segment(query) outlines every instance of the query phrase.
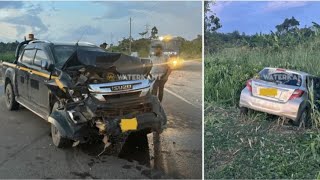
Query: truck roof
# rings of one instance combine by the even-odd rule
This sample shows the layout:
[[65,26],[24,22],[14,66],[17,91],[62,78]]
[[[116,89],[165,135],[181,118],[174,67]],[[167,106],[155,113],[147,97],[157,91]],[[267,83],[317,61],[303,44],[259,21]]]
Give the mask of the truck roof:
[[78,43],[79,46],[85,46],[92,47],[96,47],[96,45],[88,42],[54,42],[43,40],[35,40],[28,43],[29,44],[40,44],[47,45],[45,44],[50,45],[76,45]]

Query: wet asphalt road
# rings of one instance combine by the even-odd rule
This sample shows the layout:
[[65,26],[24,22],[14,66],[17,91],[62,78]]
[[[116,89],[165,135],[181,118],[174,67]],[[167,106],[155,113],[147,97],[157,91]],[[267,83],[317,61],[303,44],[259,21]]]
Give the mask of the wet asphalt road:
[[[168,127],[158,138],[149,133],[147,138],[138,140],[133,137],[129,138],[120,157],[115,157],[104,155],[97,157],[102,148],[101,144],[91,144],[80,145],[74,148],[68,149],[59,149],[53,146],[50,134],[50,125],[46,122],[25,108],[20,108],[20,110],[11,112],[7,110],[4,104],[3,89],[3,83],[0,83],[0,178],[90,178],[201,178],[202,171],[201,122],[201,92],[195,92],[191,91],[192,87],[201,88],[201,63],[197,62],[187,62],[183,68],[172,73],[171,78],[166,85],[167,90],[164,95],[163,105],[168,116]],[[183,86],[172,80],[183,76],[185,81]],[[200,75],[188,77],[189,71]]]

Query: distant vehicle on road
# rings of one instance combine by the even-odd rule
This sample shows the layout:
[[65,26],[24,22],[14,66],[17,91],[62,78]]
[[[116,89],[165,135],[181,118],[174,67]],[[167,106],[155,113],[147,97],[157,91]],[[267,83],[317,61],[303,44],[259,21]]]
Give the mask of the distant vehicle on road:
[[155,46],[158,44],[162,44],[163,48],[163,54],[168,56],[169,58],[169,65],[171,68],[172,69],[176,69],[181,68],[184,62],[184,61],[180,56],[180,51],[181,43],[179,39],[179,38],[166,35],[168,36],[162,36],[157,39],[152,39],[151,41],[150,54],[151,56],[154,55],[155,50]]
[[241,93],[239,105],[241,114],[247,114],[248,109],[264,112],[293,120],[293,124],[300,125],[300,123],[310,124],[309,120],[310,114],[310,95],[312,95],[316,101],[320,98],[320,78],[314,76],[304,72],[277,68],[264,68],[261,72],[260,70],[258,77],[248,80],[245,87]]
[[131,56],[135,57],[139,57],[139,56],[138,52],[133,52],[132,51]]
[[[103,140],[109,152],[115,154],[119,153],[124,142],[129,133],[134,132],[145,134],[152,132],[161,132],[166,126],[167,120],[166,115],[157,97],[151,94],[154,81],[147,77],[152,67],[143,63],[148,60],[117,53],[110,53],[101,48],[89,43],[55,43],[39,40],[21,42],[16,49],[16,59],[14,63],[3,63],[2,73],[5,84],[5,100],[8,110],[16,110],[22,105],[44,119],[51,123],[51,130],[53,142],[57,147],[67,147],[97,139]],[[139,74],[141,79],[121,79],[123,75]]]

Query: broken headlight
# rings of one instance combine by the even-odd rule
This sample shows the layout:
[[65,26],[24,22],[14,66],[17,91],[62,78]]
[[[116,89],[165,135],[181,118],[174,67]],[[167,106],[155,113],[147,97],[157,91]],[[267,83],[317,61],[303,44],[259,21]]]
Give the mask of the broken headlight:
[[147,87],[141,90],[141,96],[145,96],[151,94],[152,92],[153,87],[155,82],[154,80],[149,80],[149,87]]
[[88,95],[87,93],[84,93],[78,90],[74,90],[70,89],[71,90],[68,90],[70,96],[74,102],[77,102],[85,99],[89,96]]

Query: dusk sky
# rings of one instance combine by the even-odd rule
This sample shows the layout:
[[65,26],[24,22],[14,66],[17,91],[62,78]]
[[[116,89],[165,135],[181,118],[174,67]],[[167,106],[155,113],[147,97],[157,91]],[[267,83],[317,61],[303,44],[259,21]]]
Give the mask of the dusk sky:
[[11,1],[4,2],[0,1],[0,40],[5,42],[18,40],[21,41],[26,34],[33,32],[38,39],[47,39],[51,41],[77,41],[83,33],[82,41],[88,41],[94,43],[99,44],[105,41],[116,43],[124,37],[129,37],[129,18],[132,17],[132,34],[133,38],[141,38],[140,33],[145,31],[145,25],[148,24],[150,29],[154,26],[158,27],[159,35],[163,35],[170,34],[174,36],[181,36],[188,39],[194,39],[198,35],[202,33],[202,11],[202,2],[106,2],[41,2]]
[[258,32],[266,33],[270,33],[270,30],[275,31],[275,26],[282,23],[285,18],[290,18],[293,16],[300,21],[300,27],[308,26],[312,25],[312,21],[316,22],[320,24],[320,2],[305,2],[301,1],[281,2],[276,1],[262,2],[237,2],[235,1],[231,2],[229,1],[227,2],[220,1],[211,7],[211,11],[215,12],[220,19],[223,27],[217,31],[222,32],[231,32],[237,29],[240,33],[244,32],[247,34],[254,34]]

